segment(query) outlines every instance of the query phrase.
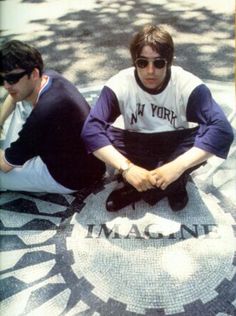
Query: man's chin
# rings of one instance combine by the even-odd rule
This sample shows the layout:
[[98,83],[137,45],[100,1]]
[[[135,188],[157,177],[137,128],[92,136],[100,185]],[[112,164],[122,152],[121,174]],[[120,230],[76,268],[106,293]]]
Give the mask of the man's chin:
[[21,101],[19,97],[16,92],[9,92],[10,95],[15,102]]
[[152,90],[157,88],[159,85],[159,83],[155,80],[145,80],[144,85],[147,89],[152,89]]

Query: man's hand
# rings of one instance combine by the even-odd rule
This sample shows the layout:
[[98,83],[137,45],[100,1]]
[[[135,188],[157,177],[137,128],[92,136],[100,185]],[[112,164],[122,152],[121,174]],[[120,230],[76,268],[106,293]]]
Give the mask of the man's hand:
[[134,165],[133,165],[125,172],[124,172],[123,176],[126,181],[134,187],[140,192],[142,192],[152,188],[155,187],[156,183],[156,180],[154,176],[147,170],[138,166]]
[[9,94],[4,101],[3,104],[0,105],[0,124],[2,128],[6,120],[13,111],[14,111],[16,104],[12,97]]
[[3,173],[8,172],[13,169],[13,166],[10,165],[5,161],[4,156],[4,152],[1,148],[0,151],[0,171],[5,172]]
[[212,154],[201,149],[196,147],[192,147],[192,148],[176,158],[176,159],[170,162],[165,164],[162,166],[151,171],[150,172],[153,177],[155,177],[156,183],[156,187],[158,187],[164,190],[169,185],[176,180],[187,170],[204,162],[209,158],[213,155]]
[[165,190],[167,187],[169,185],[180,177],[184,171],[184,169],[180,163],[179,165],[177,161],[172,161],[157,168],[149,172],[154,177],[156,182],[155,186],[163,190]]
[[[145,169],[135,165],[132,163],[128,170],[123,173],[123,178],[140,192],[145,191],[154,187],[155,187],[156,182],[155,178],[151,175],[149,171]],[[116,148],[111,145],[107,145],[99,149],[94,152],[94,155],[101,160],[115,168],[115,169],[120,170],[120,166],[124,163],[127,163],[127,157],[123,156]]]

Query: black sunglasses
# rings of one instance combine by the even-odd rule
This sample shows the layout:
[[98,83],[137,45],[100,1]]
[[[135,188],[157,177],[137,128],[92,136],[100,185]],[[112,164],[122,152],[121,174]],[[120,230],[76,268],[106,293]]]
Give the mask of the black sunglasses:
[[142,69],[147,67],[150,62],[152,62],[155,68],[160,69],[164,68],[167,62],[165,59],[159,58],[146,58],[140,57],[135,60],[135,64],[138,68],[142,68]]
[[21,73],[8,74],[4,76],[0,75],[0,86],[3,86],[4,85],[4,81],[5,81],[9,84],[12,85],[17,83],[21,78],[27,74],[31,74],[30,73],[27,69],[26,71],[20,72]]

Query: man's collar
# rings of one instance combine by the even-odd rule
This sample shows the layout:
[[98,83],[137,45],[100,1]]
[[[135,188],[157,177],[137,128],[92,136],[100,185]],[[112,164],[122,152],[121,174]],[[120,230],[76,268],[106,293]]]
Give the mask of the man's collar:
[[144,86],[139,77],[138,78],[138,74],[136,69],[136,67],[134,71],[135,75],[135,78],[137,83],[141,88],[143,90],[153,95],[161,93],[165,89],[169,82],[171,75],[171,68],[169,67],[168,66],[166,76],[160,88],[154,89],[150,89]]

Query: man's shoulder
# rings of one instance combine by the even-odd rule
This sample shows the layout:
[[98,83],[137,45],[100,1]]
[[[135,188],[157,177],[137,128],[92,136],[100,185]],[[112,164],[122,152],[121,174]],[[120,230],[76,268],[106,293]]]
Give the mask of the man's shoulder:
[[190,80],[200,82],[202,82],[202,80],[194,74],[191,72],[179,66],[172,66],[171,69],[171,75],[172,79],[178,81],[182,81],[186,80],[186,81]]
[[48,69],[44,71],[45,76],[46,75],[53,80],[55,80],[59,81],[63,83],[66,83],[75,87],[75,84],[67,78],[62,74],[56,71],[51,69]]
[[118,74],[123,75],[134,76],[134,69],[136,68],[132,67],[128,67],[130,68],[127,68],[120,70]]
[[134,89],[135,85],[134,67],[129,67],[131,68],[127,68],[120,71],[115,75],[108,80],[105,85],[106,86],[114,92],[118,99],[120,98],[124,98],[129,92],[129,91]]
[[68,80],[62,75],[56,71],[52,70],[48,70],[43,73],[49,77],[48,85],[42,92],[39,97],[38,104],[43,105],[44,109],[48,103],[55,108],[57,106],[61,108],[68,108],[69,106],[74,107],[82,107],[83,105],[86,107],[88,106],[83,96],[77,87],[73,83]]
[[47,70],[43,73],[49,77],[49,79],[50,83],[48,87],[49,92],[52,92],[52,90],[56,90],[59,95],[76,95],[81,94],[75,84],[66,78],[61,74],[58,72],[54,70]]
[[172,84],[178,88],[182,91],[185,91],[186,89],[190,91],[192,90],[203,83],[201,79],[189,71],[186,70],[179,66],[172,66],[171,69],[171,80]]

